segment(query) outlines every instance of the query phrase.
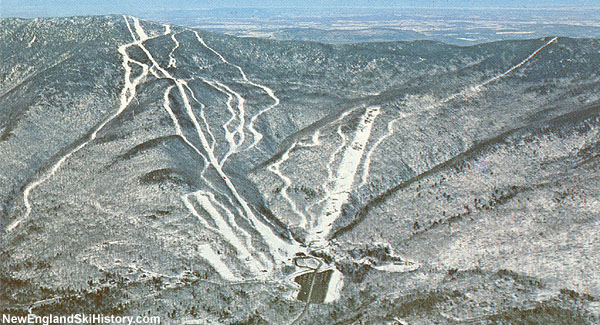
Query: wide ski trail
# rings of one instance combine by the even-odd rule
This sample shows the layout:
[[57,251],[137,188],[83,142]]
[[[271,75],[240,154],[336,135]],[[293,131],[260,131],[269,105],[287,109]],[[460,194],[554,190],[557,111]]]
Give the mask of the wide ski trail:
[[[162,74],[162,77],[173,81],[175,85],[168,88],[165,94],[165,108],[176,127],[177,134],[200,155],[202,155],[207,165],[214,169],[221,180],[240,206],[248,222],[261,236],[269,248],[272,256],[277,263],[286,263],[296,252],[300,251],[298,244],[289,242],[281,238],[268,226],[256,217],[249,205],[238,192],[228,176],[223,172],[221,161],[215,156],[214,145],[209,142],[191,106],[186,89],[191,89],[186,81],[174,77],[160,65],[143,44],[147,37],[137,18],[132,18],[138,40],[136,44],[145,54],[152,64],[151,68],[158,72],[152,74],[157,78],[161,78],[158,73]],[[253,249],[244,245],[232,229],[235,228],[239,231],[241,227],[226,224],[225,219],[217,214],[210,207],[209,203],[214,207],[213,202],[202,195],[201,191],[190,193],[204,209],[210,211],[214,222],[219,222],[220,226],[210,228],[218,231],[224,239],[232,244],[241,255],[252,273],[256,275],[266,267],[273,267],[263,260],[263,265],[259,265],[250,253]],[[198,148],[184,135],[181,124],[169,105],[169,92],[176,88],[183,102],[185,113],[193,125],[202,148]],[[215,81],[215,85],[225,92],[229,92],[238,99],[238,116],[243,120],[244,109],[240,94],[238,98],[235,92],[221,82]],[[234,273],[230,270],[226,271],[222,270],[224,264],[212,265],[225,278]],[[183,202],[188,209],[192,206],[188,195]],[[216,256],[210,250],[210,246],[203,246],[209,256]],[[228,218],[230,222],[235,223],[234,218]],[[209,185],[211,180],[204,179]],[[189,211],[194,215],[194,210]],[[220,259],[216,262],[221,263]]]
[[357,127],[351,143],[345,150],[341,161],[336,170],[337,177],[334,183],[333,189],[326,193],[325,206],[319,217],[316,221],[315,226],[309,230],[309,243],[311,247],[318,248],[323,247],[327,242],[327,238],[332,228],[334,222],[340,217],[342,209],[342,205],[346,203],[353,188],[355,181],[357,171],[363,158],[366,145],[369,140],[373,125],[380,112],[380,106],[373,106],[366,109]]
[[437,109],[442,105],[460,97],[469,98],[480,92],[482,88],[506,76],[522,66],[529,61],[545,48],[556,41],[559,37],[555,37],[550,40],[534,51],[530,55],[520,62],[502,73],[495,76],[480,84],[471,86],[451,95],[440,101],[417,112],[406,114],[400,112],[400,116],[389,122],[387,126],[388,131],[384,136],[377,140],[375,144],[370,149],[367,154],[367,158],[364,160],[362,168],[363,173],[361,177],[361,182],[359,186],[363,186],[367,184],[369,171],[373,153],[378,148],[381,143],[394,134],[395,124],[399,121],[412,116]]

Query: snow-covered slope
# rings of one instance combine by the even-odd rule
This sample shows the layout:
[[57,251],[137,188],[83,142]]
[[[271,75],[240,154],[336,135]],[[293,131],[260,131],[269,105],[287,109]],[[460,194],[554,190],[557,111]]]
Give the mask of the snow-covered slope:
[[[80,308],[102,291],[94,312],[158,313],[173,324],[188,321],[289,323],[303,310],[297,276],[321,272],[313,291],[324,300],[323,306],[301,315],[310,323],[449,321],[513,316],[506,309],[524,302],[568,311],[566,320],[593,320],[597,312],[598,279],[593,276],[598,245],[593,239],[598,220],[596,196],[598,123],[600,44],[595,40],[550,38],[456,47],[428,41],[345,45],[243,39],[150,22],[127,16],[25,20],[2,18],[0,33],[0,200],[0,276],[6,301],[0,307],[66,312]],[[485,316],[472,308],[480,303],[492,305]],[[405,307],[424,299],[434,301],[416,309]]]

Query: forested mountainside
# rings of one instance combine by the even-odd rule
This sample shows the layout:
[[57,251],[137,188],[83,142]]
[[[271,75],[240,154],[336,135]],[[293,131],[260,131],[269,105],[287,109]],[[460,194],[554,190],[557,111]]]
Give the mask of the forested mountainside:
[[14,314],[91,312],[130,315],[160,315],[168,325],[197,321],[222,323],[290,323],[304,310],[306,298],[297,300],[303,275],[323,270],[323,281],[315,291],[323,299],[310,305],[301,321],[307,324],[390,323],[594,323],[600,321],[599,227],[600,40],[555,37],[488,43],[466,48],[428,41],[328,45],[320,43],[239,38],[121,16],[86,17],[0,20],[0,311]]

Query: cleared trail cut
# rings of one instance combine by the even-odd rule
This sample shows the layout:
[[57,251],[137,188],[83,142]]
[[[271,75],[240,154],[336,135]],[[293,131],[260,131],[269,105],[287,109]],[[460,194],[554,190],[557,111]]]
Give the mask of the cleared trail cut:
[[385,135],[378,139],[368,152],[362,167],[363,173],[361,178],[361,182],[359,186],[363,186],[367,184],[372,156],[379,146],[383,142],[394,134],[395,130],[395,124],[399,121],[410,117],[419,114],[437,109],[443,105],[459,97],[468,98],[473,96],[480,92],[482,88],[496,81],[501,79],[522,66],[529,61],[547,47],[558,39],[558,37],[554,37],[533,52],[526,58],[519,63],[513,66],[507,70],[495,76],[480,84],[470,86],[445,98],[440,101],[417,112],[407,114],[400,112],[398,117],[389,122],[387,127],[388,131]]
[[[32,209],[32,204],[30,201],[30,196],[32,191],[56,174],[56,173],[69,158],[84,148],[97,137],[98,133],[108,124],[120,115],[128,106],[136,95],[137,87],[147,75],[149,71],[148,66],[129,57],[126,49],[139,44],[135,37],[134,41],[119,47],[118,52],[122,58],[122,66],[125,71],[124,79],[125,83],[120,93],[119,100],[119,106],[116,111],[111,114],[91,131],[85,140],[61,157],[46,171],[38,178],[25,186],[23,193],[23,202],[26,210],[23,216],[15,220],[7,226],[6,231],[10,232],[30,216]],[[142,72],[132,80],[132,70],[131,65],[132,63],[142,67]],[[128,21],[127,26],[131,32]]]
[[315,226],[309,230],[309,242],[312,247],[320,247],[324,245],[335,221],[340,217],[342,209],[342,205],[346,203],[352,190],[355,182],[356,174],[363,157],[366,145],[368,141],[375,121],[380,112],[380,106],[373,106],[366,109],[357,127],[351,143],[346,147],[341,161],[336,171],[337,177],[331,190],[326,193],[325,206],[316,222]]
[[[296,253],[302,250],[299,243],[285,240],[275,233],[271,227],[256,217],[250,206],[238,192],[231,179],[223,170],[223,166],[231,154],[235,153],[244,141],[243,133],[245,117],[244,99],[242,95],[232,90],[222,82],[204,80],[206,83],[229,96],[227,105],[233,117],[223,127],[227,132],[229,123],[236,119],[241,121],[234,132],[228,132],[225,140],[229,145],[229,150],[222,159],[218,159],[215,152],[215,141],[205,117],[201,116],[206,128],[207,136],[192,108],[188,92],[192,95],[194,100],[204,106],[196,98],[186,80],[175,78],[159,64],[148,49],[144,46],[144,42],[148,37],[137,18],[131,17],[134,23],[135,33],[132,37],[137,40],[134,44],[143,51],[152,64],[150,71],[154,77],[172,80],[175,85],[168,87],[165,93],[163,106],[169,115],[176,129],[176,134],[201,157],[205,163],[201,175],[205,183],[214,188],[214,180],[207,179],[204,175],[206,168],[212,168],[219,176],[218,180],[225,186],[240,208],[243,216],[254,230],[261,236],[263,242],[269,247],[269,251],[275,263],[284,264]],[[197,191],[182,196],[182,200],[187,209],[207,228],[232,245],[238,253],[242,264],[246,266],[247,270],[257,278],[264,278],[273,270],[274,264],[270,262],[268,258],[254,248],[248,232],[244,230],[235,222],[234,213],[218,202],[213,193],[202,191]],[[182,124],[170,105],[169,93],[176,89],[183,102],[183,110],[196,131],[201,147],[196,147],[193,143],[184,133],[181,126]],[[223,278],[230,279],[237,277],[232,269],[220,258],[214,259],[218,255],[209,244],[204,244],[202,249],[204,257]],[[194,207],[194,201],[206,211],[217,226],[213,227],[208,224]],[[237,101],[237,106],[235,110],[231,104],[234,97]],[[229,217],[225,219],[218,210],[217,206]],[[207,44],[196,34],[200,43],[208,48]],[[247,77],[237,65],[232,65],[238,68],[246,81]],[[220,58],[224,60],[221,54],[209,48],[214,53]],[[241,134],[237,142],[233,136],[237,133]],[[181,44],[177,42],[171,53]],[[167,32],[172,33],[171,28],[164,28]],[[212,145],[208,139],[212,137]],[[128,18],[124,17],[128,24]]]

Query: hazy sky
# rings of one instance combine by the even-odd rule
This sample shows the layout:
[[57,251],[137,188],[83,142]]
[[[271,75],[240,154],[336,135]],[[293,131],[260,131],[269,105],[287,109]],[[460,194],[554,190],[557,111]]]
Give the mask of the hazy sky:
[[157,0],[59,0],[0,0],[0,16],[6,17],[11,16],[32,17],[41,16],[60,16],[98,14],[138,14],[148,11],[164,9],[203,9],[231,7],[244,8],[312,8],[367,7],[384,7],[388,8],[419,7],[441,8],[448,7],[484,8],[548,8],[567,7],[571,8],[584,7],[600,7],[600,0],[542,0],[538,1],[526,0],[428,0],[424,1],[406,0],[301,0],[266,0],[175,0],[165,1]]

